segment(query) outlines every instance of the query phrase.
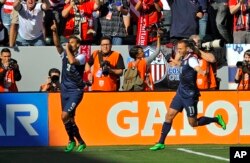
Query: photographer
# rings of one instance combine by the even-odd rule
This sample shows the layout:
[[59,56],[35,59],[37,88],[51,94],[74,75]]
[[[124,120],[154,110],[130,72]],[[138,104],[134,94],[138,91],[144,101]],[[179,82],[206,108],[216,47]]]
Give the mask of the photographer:
[[11,53],[9,49],[8,48],[4,48],[1,50],[0,63],[1,63],[0,68],[0,92],[18,92],[18,89],[16,85],[16,81],[20,81],[22,76],[19,70],[19,65],[18,67],[17,61],[11,58]]
[[40,91],[43,92],[57,92],[61,90],[60,81],[59,82],[60,74],[60,70],[59,70],[55,68],[51,68],[48,73],[48,75],[49,75],[47,80],[46,83],[42,84],[40,87]]
[[[151,72],[151,64],[160,53],[161,45],[160,35],[161,34],[157,33],[157,44],[156,49],[154,53],[148,57],[145,57],[145,54],[143,50],[142,46],[136,45],[132,47],[129,51],[129,56],[135,60],[129,62],[127,67],[132,69],[136,68],[138,72],[140,79],[143,81],[142,90],[146,91],[150,91],[154,90],[154,85]],[[129,79],[127,83],[129,84],[132,82]],[[129,91],[138,91],[134,89],[132,90]],[[124,84],[123,87],[124,89]],[[129,77],[130,79],[130,76]]]
[[237,62],[236,67],[237,65],[237,70],[235,76],[235,83],[238,83],[237,89],[240,90],[250,90],[250,85],[249,87],[250,81],[249,83],[250,69],[250,49],[246,51],[245,50],[244,57],[243,55],[244,59],[242,62]]
[[[214,65],[211,65],[215,62],[215,58],[213,54],[209,52],[206,51],[203,46],[205,44],[201,45],[198,44],[202,44],[199,36],[197,35],[191,35],[190,38],[191,42],[194,41],[194,53],[198,55],[198,58],[199,64],[201,68],[205,73],[206,74],[197,74],[197,79],[196,83],[198,88],[201,90],[216,89],[217,85],[216,82],[216,78],[213,67],[212,66]],[[206,47],[209,49],[211,48]],[[205,50],[202,50],[203,49]]]
[[86,65],[85,70],[86,71],[92,70],[92,78],[94,79],[89,79],[89,81],[93,81],[92,86],[92,90],[95,91],[115,91],[119,90],[120,84],[120,80],[119,80],[123,73],[123,69],[125,69],[125,67],[122,55],[119,52],[111,50],[112,46],[112,42],[110,37],[105,36],[101,38],[100,42],[101,50],[98,50],[94,51]]

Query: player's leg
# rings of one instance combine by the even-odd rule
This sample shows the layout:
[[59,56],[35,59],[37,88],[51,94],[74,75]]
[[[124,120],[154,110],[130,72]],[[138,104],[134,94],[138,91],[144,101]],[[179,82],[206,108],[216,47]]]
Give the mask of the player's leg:
[[224,131],[226,128],[226,124],[221,115],[218,115],[214,117],[210,117],[202,116],[197,119],[196,117],[188,117],[189,124],[193,127],[201,126],[211,124],[209,123],[214,123],[214,122],[220,125],[223,129]]
[[71,108],[70,106],[71,111],[70,113],[72,124],[73,122],[72,128],[73,136],[77,139],[78,143],[78,146],[76,150],[78,152],[84,151],[82,150],[86,148],[86,144],[82,138],[80,134],[79,129],[74,119],[76,110],[81,101],[83,97],[83,92],[81,91],[77,92],[77,91],[75,92],[70,94],[70,96],[69,100],[71,104]]
[[76,141],[75,141],[72,128],[73,124],[71,120],[70,115],[67,108],[69,108],[68,98],[69,100],[69,98],[67,93],[65,93],[61,92],[61,99],[62,109],[63,109],[62,111],[61,118],[64,125],[69,138],[69,141],[65,149],[65,152],[71,152],[74,148],[76,145]]
[[[72,126],[72,130],[73,136],[77,139],[78,143],[78,146],[76,150],[78,152],[84,151],[82,150],[86,148],[86,144],[82,138],[80,134],[79,129],[76,123],[75,122],[74,118],[73,118],[72,117],[71,121],[73,125]],[[73,116],[74,117],[74,114]]]
[[[180,100],[179,96],[175,96],[170,105],[170,107],[165,117],[165,121],[162,126],[161,135],[159,140],[157,144],[156,144],[152,147],[149,149],[154,151],[157,150],[164,149],[165,147],[165,140],[168,134],[171,129],[172,125],[172,123],[177,114],[183,109],[182,104]],[[179,109],[174,109],[177,108]]]
[[201,126],[206,125],[212,123],[217,123],[222,126],[222,127],[225,131],[226,127],[226,124],[223,119],[221,115],[217,115],[216,117],[208,117],[204,116],[200,117],[197,119],[197,110],[198,98],[194,100],[193,99],[189,99],[185,100],[185,109],[187,113],[189,124],[193,127]]
[[65,149],[65,152],[71,152],[74,148],[76,145],[76,141],[75,141],[73,132],[72,128],[73,124],[69,117],[69,113],[64,111],[62,113],[62,120],[64,124],[66,131],[69,137],[69,141],[68,144]]

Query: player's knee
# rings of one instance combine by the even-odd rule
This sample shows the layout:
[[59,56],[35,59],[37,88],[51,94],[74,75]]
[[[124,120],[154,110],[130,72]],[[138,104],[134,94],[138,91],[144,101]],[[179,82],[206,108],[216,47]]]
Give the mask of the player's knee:
[[196,121],[189,121],[190,126],[193,127],[197,127],[198,125]]
[[69,119],[69,117],[67,113],[66,112],[62,112],[61,117],[61,118],[63,122],[67,122]]
[[173,120],[175,116],[174,114],[167,114],[165,120],[167,121],[165,122],[171,123]]

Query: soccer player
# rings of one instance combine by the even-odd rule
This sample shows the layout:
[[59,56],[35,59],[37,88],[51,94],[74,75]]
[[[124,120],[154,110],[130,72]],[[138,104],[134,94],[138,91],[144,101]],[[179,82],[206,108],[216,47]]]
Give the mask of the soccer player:
[[180,81],[176,94],[171,102],[170,107],[165,117],[165,121],[163,124],[160,138],[157,144],[150,148],[152,151],[164,149],[165,145],[164,143],[167,136],[171,128],[173,121],[177,114],[185,108],[188,118],[189,124],[193,127],[201,126],[209,124],[214,122],[219,124],[225,131],[226,127],[226,124],[223,119],[221,115],[217,115],[216,117],[203,117],[197,118],[197,106],[200,94],[199,90],[196,85],[197,73],[206,74],[199,65],[197,55],[190,51],[190,43],[186,40],[180,40],[177,44],[177,49],[178,57],[174,57],[176,58],[170,60],[177,65],[181,66],[181,70]]
[[71,152],[76,145],[75,137],[78,142],[78,146],[76,150],[77,152],[81,152],[86,148],[86,144],[80,135],[79,130],[74,120],[76,108],[81,101],[83,97],[84,83],[82,79],[83,74],[85,65],[85,55],[78,53],[78,49],[80,45],[80,39],[75,36],[71,36],[67,44],[65,50],[60,43],[59,38],[57,33],[57,29],[55,19],[51,28],[53,35],[54,46],[55,45],[58,52],[62,58],[62,68],[61,91],[61,95],[62,113],[61,117],[63,122],[65,126],[66,131],[69,137],[69,142],[64,152]]

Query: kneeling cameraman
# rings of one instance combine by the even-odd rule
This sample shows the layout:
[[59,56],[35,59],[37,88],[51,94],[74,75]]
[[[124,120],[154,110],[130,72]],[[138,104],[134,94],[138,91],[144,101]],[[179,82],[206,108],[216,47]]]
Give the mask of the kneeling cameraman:
[[245,52],[243,56],[244,58],[242,62],[237,62],[236,67],[237,65],[237,70],[235,76],[235,83],[238,83],[237,89],[240,90],[250,90],[249,73],[250,75],[250,49],[246,51]]
[[47,79],[46,83],[42,84],[40,87],[40,91],[43,92],[59,92],[61,89],[60,80],[59,82],[60,74],[60,70],[59,70],[55,68],[51,68],[49,71],[48,75],[49,75],[48,79]]
[[1,50],[0,61],[0,92],[18,92],[18,89],[16,85],[16,81],[20,81],[22,77],[20,71],[19,72],[19,67],[16,60],[12,59],[10,50],[8,48],[4,48]]

